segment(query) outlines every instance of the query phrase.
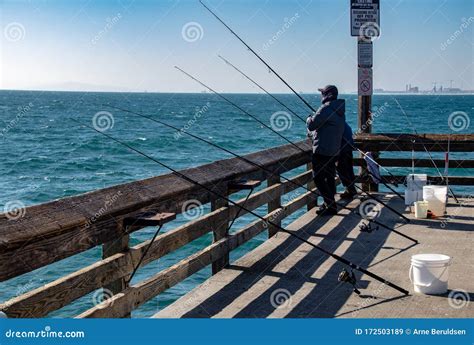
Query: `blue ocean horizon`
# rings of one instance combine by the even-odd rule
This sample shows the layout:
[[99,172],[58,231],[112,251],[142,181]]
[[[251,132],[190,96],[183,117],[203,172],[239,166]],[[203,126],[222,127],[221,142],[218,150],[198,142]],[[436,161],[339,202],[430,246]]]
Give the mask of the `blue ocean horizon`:
[[[0,183],[0,211],[11,201],[19,201],[27,206],[84,193],[98,189],[168,173],[165,169],[131,152],[90,130],[80,126],[71,119],[106,130],[111,135],[163,161],[178,170],[232,157],[226,153],[210,147],[143,118],[109,107],[111,105],[145,114],[202,137],[239,154],[245,154],[285,144],[286,142],[258,123],[214,94],[206,93],[122,93],[43,91],[15,91],[1,90],[0,95],[0,152],[3,158],[0,170],[3,177]],[[468,122],[474,108],[474,95],[413,95],[377,94],[373,97],[373,112],[376,116],[373,125],[373,133],[413,133],[413,128],[406,120],[395,99],[399,102],[419,133],[473,134],[472,127],[468,125],[460,130],[449,121],[453,113],[466,113]],[[101,257],[101,248],[96,248],[5,282],[0,283],[0,303],[95,262]],[[277,126],[281,134],[293,141],[305,140],[306,136],[305,124],[287,111],[266,94],[225,94],[228,98],[270,126]],[[134,312],[133,317],[146,317],[158,312],[210,276],[210,269],[206,268],[148,302]],[[140,269],[134,280],[139,281],[186,257],[211,242],[211,235],[201,238],[163,258]],[[93,305],[92,293],[53,313],[50,317],[67,317],[76,315]],[[340,95],[346,100],[346,117],[353,130],[357,130],[357,94]],[[303,118],[310,113],[293,94],[276,94],[279,99]],[[266,235],[262,234],[233,253],[232,259],[238,258],[264,241]],[[147,227],[133,235],[131,245],[150,239],[154,230]],[[304,94],[305,98],[315,107],[320,105],[319,95]],[[473,153],[451,153],[453,159],[473,159]],[[399,153],[384,153],[383,157],[411,157],[411,152]],[[240,219],[234,224],[234,230],[253,218],[248,216]],[[166,227],[165,231],[185,222],[182,216]],[[461,176],[468,174],[462,169],[451,169],[449,174]],[[455,193],[468,193],[471,189],[454,185]],[[408,173],[409,169],[395,168],[392,172],[401,175]],[[444,153],[433,153],[434,158],[444,159]],[[435,175],[435,169],[416,169]],[[428,158],[424,152],[416,153],[416,158]],[[301,214],[297,213],[286,220],[286,224]]]

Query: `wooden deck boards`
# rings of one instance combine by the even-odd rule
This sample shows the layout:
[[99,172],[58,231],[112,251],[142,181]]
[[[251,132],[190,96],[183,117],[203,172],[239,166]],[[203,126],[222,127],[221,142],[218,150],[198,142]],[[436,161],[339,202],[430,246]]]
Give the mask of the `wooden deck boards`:
[[[418,239],[421,244],[415,245],[410,241],[388,230],[380,229],[370,234],[358,231],[361,218],[342,209],[336,217],[315,219],[315,210],[310,210],[287,227],[313,242],[340,255],[409,290],[412,295],[404,297],[394,290],[366,276],[356,273],[362,297],[355,295],[348,284],[338,282],[337,277],[343,265],[310,246],[287,234],[279,233],[166,308],[157,313],[154,317],[161,318],[194,317],[246,318],[319,317],[355,317],[366,318],[407,317],[474,317],[474,307],[472,303],[462,303],[463,307],[455,309],[447,296],[430,296],[414,294],[408,275],[411,255],[421,253],[442,253],[452,256],[454,260],[450,270],[449,289],[466,291],[471,301],[474,296],[474,282],[473,278],[474,257],[472,253],[474,224],[474,200],[463,200],[466,204],[461,207],[454,204],[449,205],[447,214],[456,215],[442,228],[440,220],[415,220],[404,226],[400,218],[384,207],[377,219],[389,226],[397,226],[398,230]],[[383,199],[399,210],[405,210],[402,200],[392,195],[385,195]],[[360,201],[355,199],[349,206],[357,207]]]

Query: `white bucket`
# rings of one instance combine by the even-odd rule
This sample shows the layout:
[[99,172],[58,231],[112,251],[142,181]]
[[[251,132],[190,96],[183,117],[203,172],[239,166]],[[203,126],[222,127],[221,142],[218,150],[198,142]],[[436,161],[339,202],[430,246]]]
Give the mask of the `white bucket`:
[[424,201],[418,201],[414,203],[415,213],[415,218],[420,219],[426,219],[427,217],[428,206],[428,202]]
[[441,217],[445,215],[447,198],[447,186],[438,186],[433,185],[429,186],[423,186],[423,200],[428,202],[428,207],[431,212],[437,217]]
[[449,268],[451,261],[451,257],[441,254],[418,254],[412,256],[409,274],[410,281],[414,284],[414,291],[418,293],[437,295],[446,293],[448,288]]

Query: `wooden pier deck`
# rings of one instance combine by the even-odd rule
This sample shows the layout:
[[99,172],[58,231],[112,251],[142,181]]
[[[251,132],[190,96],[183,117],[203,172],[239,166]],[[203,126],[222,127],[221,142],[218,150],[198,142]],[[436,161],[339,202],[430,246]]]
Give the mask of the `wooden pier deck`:
[[[404,297],[398,292],[368,277],[357,274],[361,297],[353,293],[350,284],[338,282],[338,275],[344,265],[286,233],[279,233],[172,304],[153,317],[160,318],[210,318],[268,318],[336,317],[381,318],[474,317],[474,303],[458,300],[457,309],[449,296],[429,296],[414,293],[408,275],[411,255],[421,253],[443,253],[454,258],[450,271],[449,290],[466,291],[471,302],[474,296],[473,267],[474,263],[472,230],[474,232],[474,199],[461,199],[461,205],[450,203],[447,211],[453,218],[444,220],[415,220],[401,199],[393,195],[380,195],[388,204],[405,213],[413,221],[404,225],[399,217],[386,208],[381,209],[377,220],[419,240],[418,245],[384,228],[371,233],[360,232],[361,217],[342,209],[338,215],[330,218],[316,218],[314,208],[287,227],[310,241],[334,252],[409,290],[411,295]],[[354,200],[348,206],[356,209],[361,201]]]
[[[383,207],[377,219],[419,240],[420,244],[415,246],[409,240],[382,228],[370,234],[359,231],[361,217],[342,209],[336,217],[315,219],[316,192],[311,171],[310,142],[296,142],[303,151],[289,144],[249,154],[242,158],[226,159],[180,171],[200,185],[191,183],[174,174],[166,174],[31,206],[19,210],[0,214],[0,283],[6,282],[9,289],[6,300],[0,301],[0,311],[10,318],[34,318],[47,317],[60,310],[63,317],[92,318],[126,318],[170,288],[208,267],[212,266],[212,277],[154,317],[464,317],[474,315],[471,304],[452,307],[447,296],[434,297],[415,295],[401,298],[398,292],[358,273],[359,286],[365,298],[360,298],[351,292],[351,287],[337,281],[342,265],[295,238],[276,231],[278,225],[297,212],[301,216],[287,228],[330,251],[340,255],[407,289],[411,289],[408,274],[411,254],[437,251],[454,257],[449,288],[464,291],[471,301],[474,293],[473,279],[472,231],[474,227],[474,205],[470,199],[462,206],[449,205],[448,214],[455,217],[444,223],[440,220],[416,220],[402,226],[401,218]],[[355,144],[360,149],[373,152],[378,161],[398,175],[383,175],[387,179],[401,183],[413,162],[416,168],[444,167],[443,160],[395,158],[383,157],[384,152],[426,151],[445,152],[450,144],[451,152],[466,152],[466,159],[451,160],[450,185],[471,189],[474,184],[473,170],[474,135],[456,134],[362,134],[356,137]],[[185,257],[161,270],[153,271],[147,278],[130,280],[133,272],[176,252],[198,239],[202,242]],[[101,255],[74,271],[65,273],[60,269],[63,260],[79,260],[85,251],[98,249]],[[265,242],[238,260],[231,261],[232,252],[261,233],[268,235]],[[35,275],[36,270],[49,267],[55,274],[41,286],[20,283],[27,275]],[[154,227],[153,234],[162,224],[167,228],[157,236],[136,244],[133,237],[138,230]],[[359,182],[365,190],[378,191],[364,172],[366,168],[363,158],[355,158],[355,165],[360,167]],[[406,207],[397,196],[380,194],[392,207],[403,211]],[[263,215],[261,219],[241,217],[258,209]],[[250,186],[258,186],[247,199],[242,197]],[[441,183],[439,176],[428,175],[429,183]],[[353,200],[347,207],[357,209],[361,200]],[[239,227],[228,228],[236,218],[241,220]],[[175,223],[177,215],[186,222]]]

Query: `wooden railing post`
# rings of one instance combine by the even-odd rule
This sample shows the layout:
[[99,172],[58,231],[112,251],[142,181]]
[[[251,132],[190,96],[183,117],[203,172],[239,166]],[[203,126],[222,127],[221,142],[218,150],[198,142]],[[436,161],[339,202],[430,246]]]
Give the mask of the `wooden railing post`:
[[[230,218],[226,217],[220,224],[216,224],[213,228],[213,242],[216,242],[228,236],[228,229]],[[212,263],[212,273],[213,275],[217,273],[229,265],[229,252],[225,255]],[[229,203],[225,200],[220,198],[213,198],[211,201],[211,211],[214,211],[223,207],[229,207]],[[223,195],[228,195],[228,190],[220,190],[219,193]]]
[[[281,207],[281,196],[278,196],[268,202],[268,213],[269,213]],[[280,176],[278,175],[272,175],[268,178],[267,182],[267,186],[269,187],[273,185],[281,182],[280,180]],[[276,234],[278,232],[277,228],[271,225],[269,225],[268,230],[268,236],[269,238]],[[280,226],[281,226],[281,221],[271,221],[274,223]]]
[[[124,253],[129,251],[129,235],[121,235],[120,238],[107,242],[102,245],[102,258],[105,259],[116,254],[120,253]],[[126,276],[112,282],[108,284],[103,286],[103,299],[107,299],[113,297],[111,296],[121,292],[128,288],[129,284],[127,282],[128,277]],[[123,225],[123,223],[119,223],[117,226],[119,227],[119,234],[123,234],[126,230]],[[130,318],[132,314],[128,314],[123,317]]]
[[[313,194],[311,194],[311,196],[310,200],[307,205],[307,210],[309,211],[314,208],[317,207],[317,196]],[[307,189],[309,190],[313,190],[315,187],[314,179],[312,177],[311,179],[307,184]],[[310,162],[306,164],[308,172],[309,171],[312,171],[312,163]]]

